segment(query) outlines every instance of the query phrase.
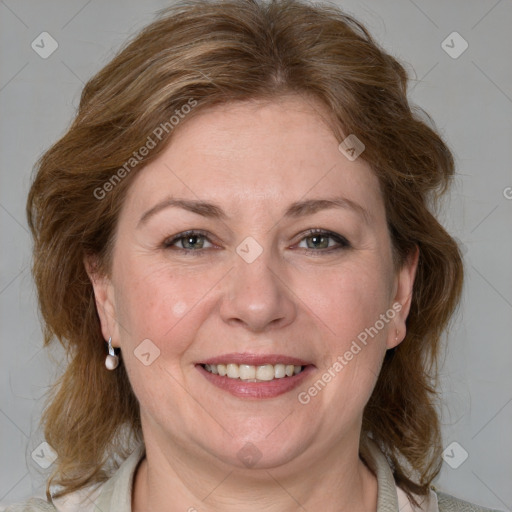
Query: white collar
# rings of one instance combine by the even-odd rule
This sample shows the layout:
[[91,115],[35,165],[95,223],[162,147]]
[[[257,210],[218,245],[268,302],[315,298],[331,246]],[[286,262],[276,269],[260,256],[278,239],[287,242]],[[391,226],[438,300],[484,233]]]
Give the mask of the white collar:
[[[59,512],[96,512],[100,510],[104,512],[114,511],[119,512],[131,512],[132,487],[136,470],[145,454],[145,445],[139,445],[134,451],[120,466],[111,478],[101,485],[83,489],[62,498],[55,499],[54,504]],[[368,445],[371,456],[371,460],[366,461],[377,478],[378,488],[377,512],[439,512],[436,493],[431,489],[427,497],[414,496],[420,505],[419,507],[413,506],[404,491],[396,485],[392,471],[386,458],[375,442],[370,439]]]

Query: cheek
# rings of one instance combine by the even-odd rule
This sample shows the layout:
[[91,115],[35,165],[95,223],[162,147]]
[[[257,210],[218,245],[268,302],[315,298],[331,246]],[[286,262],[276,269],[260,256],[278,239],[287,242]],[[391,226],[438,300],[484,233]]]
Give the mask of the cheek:
[[339,270],[332,270],[316,281],[321,286],[311,286],[311,280],[302,283],[303,291],[301,295],[305,297],[305,302],[329,330],[338,343],[343,344],[374,324],[391,306],[390,300],[392,293],[391,281],[388,276],[388,272],[378,264],[370,265],[359,265],[354,264]]
[[193,338],[194,330],[200,327],[205,310],[201,306],[201,301],[214,286],[217,279],[216,272],[192,272],[185,268],[173,269],[164,263],[154,264],[135,259],[119,264],[119,269],[116,290],[116,308],[117,318],[121,328],[123,344],[128,344],[133,351],[143,340],[148,339],[157,346],[163,356],[170,353],[179,354],[185,351]]
[[305,302],[318,319],[323,331],[327,333],[323,340],[321,359],[317,378],[310,387],[299,390],[298,401],[310,408],[313,415],[328,410],[329,414],[325,421],[336,431],[335,425],[339,425],[341,418],[350,421],[358,416],[370,397],[377,379],[386,349],[386,339],[389,329],[393,329],[393,318],[395,313],[390,304],[390,281],[384,271],[377,266],[345,268],[343,272],[331,272],[331,278],[321,287],[309,288],[308,298]]

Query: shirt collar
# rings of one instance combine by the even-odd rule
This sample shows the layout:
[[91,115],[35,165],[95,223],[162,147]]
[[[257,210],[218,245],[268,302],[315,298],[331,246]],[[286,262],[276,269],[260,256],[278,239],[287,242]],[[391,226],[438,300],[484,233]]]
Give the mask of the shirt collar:
[[[95,502],[97,510],[106,511],[131,512],[131,504],[134,478],[137,467],[145,455],[145,448],[142,444],[137,446],[130,456],[122,463],[114,475],[102,485],[100,494]],[[374,441],[368,438],[368,450],[371,455],[364,460],[376,476],[378,485],[377,512],[396,512],[400,509],[397,489],[393,474],[386,457]],[[420,508],[410,508],[415,512],[427,511],[431,512],[437,511],[437,500],[433,500],[433,490],[430,494],[431,499],[423,499],[425,505]]]
[[131,512],[131,507],[133,484],[136,470],[145,455],[145,445],[140,443],[132,453],[119,467],[115,474],[108,480],[104,484],[96,502],[96,506],[98,510],[105,511]]
[[368,447],[371,456],[365,461],[376,476],[378,485],[377,508],[377,512],[398,512],[398,499],[394,477],[386,458],[374,441],[368,438]]

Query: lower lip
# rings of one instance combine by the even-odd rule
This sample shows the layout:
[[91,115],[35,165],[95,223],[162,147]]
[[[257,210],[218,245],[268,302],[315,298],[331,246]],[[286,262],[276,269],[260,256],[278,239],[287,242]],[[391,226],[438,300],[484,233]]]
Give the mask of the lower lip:
[[210,383],[228,392],[237,397],[244,398],[255,398],[259,399],[276,397],[290,391],[300,385],[314,369],[314,366],[308,365],[298,374],[292,376],[275,379],[271,381],[253,382],[244,381],[239,379],[234,379],[209,372],[200,365],[196,365],[196,367]]

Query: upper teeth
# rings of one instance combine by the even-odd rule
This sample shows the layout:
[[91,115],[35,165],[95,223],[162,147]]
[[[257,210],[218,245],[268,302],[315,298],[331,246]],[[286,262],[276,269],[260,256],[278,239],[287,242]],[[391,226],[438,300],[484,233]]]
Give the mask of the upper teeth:
[[229,364],[205,364],[204,367],[209,372],[230,378],[244,380],[269,381],[277,378],[290,377],[301,372],[302,366],[279,364],[274,365],[268,364],[258,366],[241,364],[241,365],[231,363]]

